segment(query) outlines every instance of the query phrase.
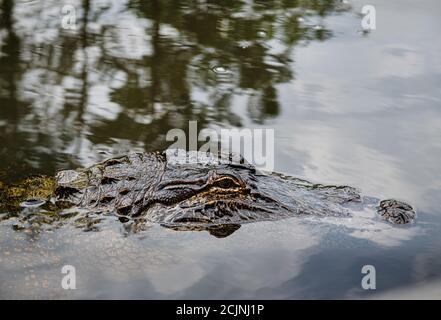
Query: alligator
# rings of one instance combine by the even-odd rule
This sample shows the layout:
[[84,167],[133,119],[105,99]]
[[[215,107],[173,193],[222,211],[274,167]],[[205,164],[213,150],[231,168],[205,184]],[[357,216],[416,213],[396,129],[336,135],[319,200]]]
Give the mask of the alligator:
[[[133,153],[109,159],[85,168],[59,171],[54,177],[34,176],[12,185],[0,185],[0,212],[6,212],[11,215],[27,212],[38,212],[38,221],[62,221],[72,217],[83,227],[92,227],[100,215],[115,215],[123,223],[129,222],[138,227],[144,223],[157,223],[176,230],[206,230],[218,237],[228,236],[244,223],[280,219],[302,215],[331,216],[350,216],[353,206],[362,206],[376,198],[362,196],[356,187],[318,184],[283,174],[261,172],[237,154],[222,154],[214,155],[197,151],[167,150],[163,152],[143,153]],[[380,218],[392,224],[406,224],[414,221],[416,210],[407,203],[393,199],[377,200],[376,208]]]

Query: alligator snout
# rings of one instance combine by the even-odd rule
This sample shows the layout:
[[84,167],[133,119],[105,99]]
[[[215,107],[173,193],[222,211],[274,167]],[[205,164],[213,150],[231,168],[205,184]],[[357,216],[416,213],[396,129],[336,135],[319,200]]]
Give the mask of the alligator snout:
[[388,221],[395,224],[406,224],[412,222],[416,215],[416,212],[414,208],[408,204],[397,200],[392,199],[388,199],[380,202],[380,203],[377,209],[378,214]]

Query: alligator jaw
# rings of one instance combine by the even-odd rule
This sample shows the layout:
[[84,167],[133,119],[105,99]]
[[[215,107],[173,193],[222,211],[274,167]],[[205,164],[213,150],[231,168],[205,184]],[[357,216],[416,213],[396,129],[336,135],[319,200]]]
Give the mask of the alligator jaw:
[[[351,215],[353,206],[372,206],[362,201],[358,190],[348,186],[339,186],[316,184],[304,180],[275,173],[266,175],[258,172],[250,165],[232,163],[225,159],[221,161],[216,157],[208,158],[206,154],[203,163],[189,161],[197,158],[194,153],[188,152],[186,156],[170,162],[163,153],[133,153],[117,158],[109,159],[87,168],[62,171],[53,178],[40,176],[26,179],[23,183],[10,186],[0,185],[0,210],[14,212],[25,210],[45,215],[51,214],[49,221],[59,220],[68,221],[72,214],[63,214],[74,212],[79,214],[76,218],[86,221],[103,214],[116,214],[121,222],[136,226],[134,230],[142,230],[142,225],[151,222],[181,230],[207,230],[219,236],[226,235],[238,225],[250,222],[276,220],[301,215],[308,215],[343,217]],[[394,224],[407,224],[413,221],[416,215],[415,209],[403,202],[389,199],[379,202],[377,212],[385,220]],[[38,208],[44,200],[45,204]]]

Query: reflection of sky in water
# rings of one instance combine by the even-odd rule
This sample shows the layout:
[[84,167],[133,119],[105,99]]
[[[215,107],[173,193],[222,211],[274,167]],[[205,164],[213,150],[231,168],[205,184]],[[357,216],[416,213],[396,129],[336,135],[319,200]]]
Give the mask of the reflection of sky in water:
[[[400,3],[400,15],[395,15],[397,3],[381,3],[378,7],[378,29],[366,38],[361,37],[353,31],[355,20],[347,24],[335,23],[336,37],[324,43],[316,43],[297,51],[295,55],[296,80],[292,84],[282,85],[280,92],[284,112],[276,124],[279,137],[277,149],[284,155],[276,158],[284,171],[293,172],[319,181],[323,180],[357,185],[367,193],[383,196],[394,196],[411,201],[421,209],[429,211],[436,210],[439,203],[438,198],[428,197],[433,191],[440,188],[441,172],[438,160],[441,156],[441,128],[439,104],[441,100],[441,67],[440,62],[441,43],[433,40],[433,30],[439,30],[440,24],[434,13]],[[299,154],[301,165],[288,166],[291,154]]]
[[[2,227],[2,243],[6,237],[13,248],[6,258],[2,253],[2,289],[12,286],[7,290],[13,296],[19,296],[28,290],[33,297],[48,295],[67,298],[89,297],[176,298],[263,298],[338,297],[363,295],[359,288],[361,266],[372,262],[377,268],[382,285],[377,292],[382,294],[388,286],[394,287],[408,284],[412,279],[422,281],[437,274],[439,246],[428,246],[426,251],[415,255],[399,245],[412,239],[418,247],[422,228],[400,228],[392,227],[372,217],[372,213],[365,213],[349,218],[294,218],[278,222],[265,222],[245,225],[227,238],[218,239],[205,232],[176,232],[156,225],[137,235],[125,237],[117,225],[104,224],[101,231],[85,233],[68,227],[60,229],[53,234],[42,234],[36,242],[29,242],[29,237],[11,237],[12,230]],[[68,263],[77,266],[78,289],[74,291],[63,291],[57,286],[60,266]],[[25,279],[15,276],[17,266],[21,268],[23,261],[28,266],[24,271]],[[46,284],[47,288],[35,285],[34,281]]]
[[[243,226],[228,238],[217,239],[205,233],[173,232],[156,226],[139,237],[124,237],[115,229],[93,233],[80,233],[64,228],[52,235],[44,235],[28,253],[26,274],[53,279],[59,272],[53,261],[84,265],[81,282],[87,289],[76,291],[73,297],[148,297],[279,298],[364,296],[359,287],[361,265],[373,264],[379,267],[379,281],[385,289],[409,286],[439,277],[439,211],[441,140],[441,42],[435,40],[441,23],[437,16],[440,6],[437,1],[371,1],[377,8],[377,30],[365,36],[357,32],[361,26],[357,15],[364,2],[351,0],[353,10],[320,18],[313,12],[299,19],[306,27],[294,28],[300,37],[290,44],[285,37],[293,35],[278,24],[306,11],[266,7],[268,15],[280,17],[271,29],[266,22],[259,25],[263,13],[249,3],[224,14],[205,6],[189,8],[177,17],[164,15],[157,26],[155,11],[128,9],[125,1],[91,1],[86,41],[80,23],[76,32],[59,30],[59,7],[49,1],[15,2],[13,30],[20,42],[18,58],[9,55],[10,29],[0,29],[1,60],[1,83],[0,131],[3,138],[1,170],[25,159],[26,167],[8,172],[10,177],[87,165],[113,154],[164,148],[164,134],[172,127],[185,127],[188,120],[199,120],[199,127],[263,127],[276,129],[275,162],[277,170],[320,182],[346,184],[358,187],[366,194],[381,198],[394,197],[411,202],[419,211],[418,223],[406,228],[393,227],[380,221],[372,211],[357,212],[352,218],[292,219],[277,223],[258,223]],[[1,292],[19,295],[29,289],[24,282],[17,281],[16,273],[24,256],[13,247],[27,247],[27,240],[17,239],[8,224],[0,239],[10,254],[0,254],[3,285]],[[113,250],[115,242],[120,246],[108,263],[101,264],[93,259],[106,250]],[[46,248],[55,255],[47,261],[41,261],[40,252]],[[314,24],[322,24],[330,36],[315,34]],[[83,1],[69,1],[79,8],[77,14],[81,23]],[[212,11],[221,17],[219,26],[210,24]],[[243,23],[243,33],[231,33],[234,23]],[[198,30],[196,16],[203,20],[206,30]],[[78,255],[77,248],[88,246],[85,255]],[[7,287],[10,274],[16,287]],[[245,28],[250,21],[258,21],[249,30]],[[54,295],[68,297],[57,288]],[[11,77],[16,88],[7,88]],[[71,235],[77,242],[64,242]]]

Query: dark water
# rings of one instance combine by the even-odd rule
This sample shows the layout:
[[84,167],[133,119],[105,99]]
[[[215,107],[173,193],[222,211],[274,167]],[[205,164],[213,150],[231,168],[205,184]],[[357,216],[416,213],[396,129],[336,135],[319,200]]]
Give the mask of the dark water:
[[[213,1],[68,1],[76,10],[76,30],[62,29],[61,1],[1,1],[0,11],[0,181],[9,182],[34,174],[52,174],[58,170],[89,165],[101,159],[131,151],[152,151],[167,148],[165,135],[171,128],[187,128],[189,120],[198,120],[198,128],[273,128],[275,132],[275,170],[319,182],[346,184],[358,187],[366,194],[382,198],[395,197],[412,203],[418,210],[417,223],[400,229],[377,220],[371,211],[349,218],[301,218],[245,225],[230,236],[219,240],[205,232],[177,232],[154,225],[137,234],[126,235],[120,222],[106,219],[97,232],[86,232],[67,226],[47,232],[21,232],[14,229],[14,218],[0,224],[0,298],[349,298],[387,296],[441,297],[441,212],[439,208],[441,187],[441,77],[440,4],[437,0],[413,1],[404,0],[370,1],[377,9],[377,30],[361,33],[361,1],[224,1],[218,4]],[[68,264],[76,266],[77,290],[61,290],[61,266]],[[362,265],[374,265],[377,272],[377,289],[369,291],[361,289]]]

